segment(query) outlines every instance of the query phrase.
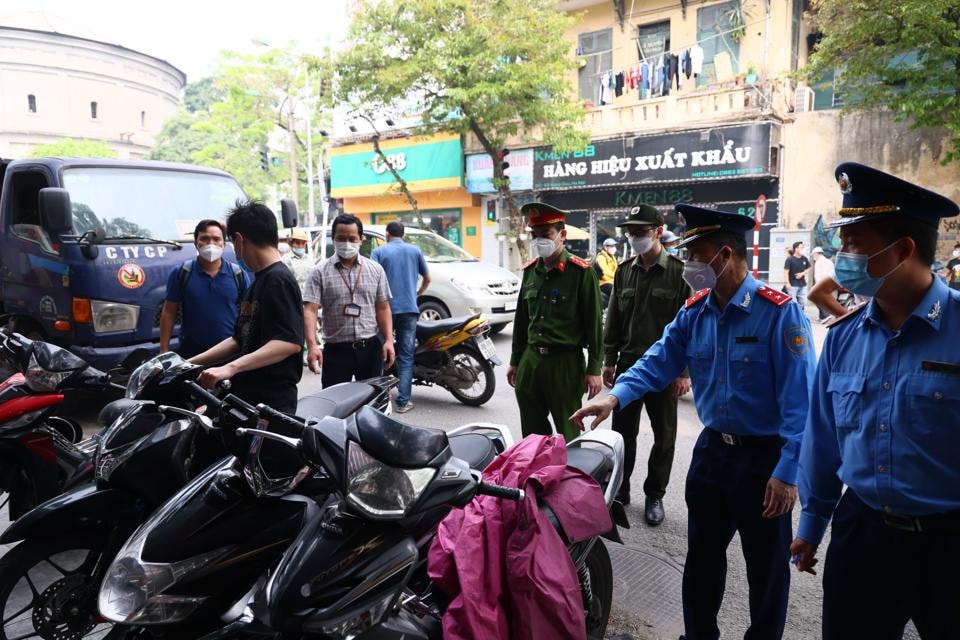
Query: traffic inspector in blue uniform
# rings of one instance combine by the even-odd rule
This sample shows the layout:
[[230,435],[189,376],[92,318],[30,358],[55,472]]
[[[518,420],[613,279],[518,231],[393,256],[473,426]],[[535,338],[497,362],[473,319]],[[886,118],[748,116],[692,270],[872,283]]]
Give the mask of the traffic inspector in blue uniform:
[[715,640],[720,637],[717,619],[725,588],[727,548],[735,532],[740,533],[749,582],[750,626],[745,636],[750,639],[781,639],[787,610],[790,575],[791,512],[797,497],[796,481],[798,459],[815,362],[809,322],[798,305],[789,303],[792,299],[753,278],[747,268],[745,233],[755,225],[747,216],[678,204],[675,208],[688,225],[681,245],[689,249],[683,277],[696,293],[690,297],[658,341],[633,366],[619,377],[609,394],[582,407],[571,418],[583,430],[585,417],[594,416],[593,429],[618,406],[625,406],[648,393],[664,390],[685,368],[689,369],[698,413],[705,427],[697,440],[686,482],[688,514],[688,546],[682,592],[686,640]]
[[814,572],[817,548],[832,517],[833,527],[824,567],[822,637],[827,640],[858,638],[883,640],[900,638],[910,618],[923,639],[960,638],[960,347],[960,295],[931,273],[941,218],[956,216],[960,210],[953,201],[860,163],[844,163],[834,172],[843,195],[838,226],[842,245],[836,261],[836,278],[842,286],[873,301],[835,322],[827,335],[816,371],[807,424],[801,450],[799,483],[802,511],[797,538],[791,547],[798,570]]

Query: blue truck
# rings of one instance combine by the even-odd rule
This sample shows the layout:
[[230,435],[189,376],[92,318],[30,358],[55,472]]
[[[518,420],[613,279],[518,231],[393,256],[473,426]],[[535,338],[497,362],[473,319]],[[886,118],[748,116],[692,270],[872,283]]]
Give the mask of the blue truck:
[[[29,336],[65,346],[95,367],[106,370],[140,347],[155,353],[159,347],[159,324],[168,275],[176,266],[196,255],[192,234],[195,224],[204,218],[221,219],[244,193],[232,175],[210,168],[169,163],[79,158],[38,158],[0,161],[0,325]],[[285,226],[295,225],[295,208],[290,200],[282,202]]]

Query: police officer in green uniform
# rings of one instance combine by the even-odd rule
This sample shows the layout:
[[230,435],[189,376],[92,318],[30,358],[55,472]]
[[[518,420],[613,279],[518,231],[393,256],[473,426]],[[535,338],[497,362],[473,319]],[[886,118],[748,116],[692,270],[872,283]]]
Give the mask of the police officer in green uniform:
[[[616,226],[624,228],[635,255],[622,262],[615,275],[612,299],[608,307],[604,336],[604,366],[602,372],[604,383],[608,388],[613,386],[615,378],[630,368],[661,336],[664,329],[674,318],[692,292],[682,277],[684,262],[663,249],[660,240],[664,219],[661,213],[649,205],[633,207],[627,220]],[[669,479],[673,461],[677,426],[677,398],[690,390],[689,375],[685,372],[664,390],[648,393],[613,413],[613,429],[623,435],[625,447],[624,476],[617,498],[623,504],[630,503],[630,479],[636,458],[637,440],[642,410],[645,406],[654,436],[654,444],[650,451],[646,478],[643,486],[645,497],[645,520],[651,526],[661,525],[665,516],[662,501]]]
[[[527,216],[532,238],[531,246],[536,257],[524,266],[519,302],[515,316],[512,351],[506,380],[515,388],[520,414],[522,435],[554,433],[547,414],[553,417],[553,426],[569,441],[581,432],[568,418],[580,406],[585,387],[591,399],[601,390],[602,337],[600,292],[596,274],[589,262],[571,254],[564,248],[566,212],[542,203],[528,203],[521,208],[521,214]],[[586,364],[583,355],[584,347],[588,352]]]

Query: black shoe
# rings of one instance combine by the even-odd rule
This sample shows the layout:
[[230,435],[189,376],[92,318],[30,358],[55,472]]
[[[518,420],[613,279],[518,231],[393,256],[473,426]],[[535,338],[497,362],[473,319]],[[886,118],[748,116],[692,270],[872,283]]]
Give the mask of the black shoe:
[[645,509],[644,516],[645,520],[649,526],[659,526],[665,520],[665,513],[661,499],[650,498],[648,497],[645,502]]
[[615,495],[615,500],[619,502],[623,505],[626,506],[630,504],[630,496],[629,491],[625,492],[621,490]]

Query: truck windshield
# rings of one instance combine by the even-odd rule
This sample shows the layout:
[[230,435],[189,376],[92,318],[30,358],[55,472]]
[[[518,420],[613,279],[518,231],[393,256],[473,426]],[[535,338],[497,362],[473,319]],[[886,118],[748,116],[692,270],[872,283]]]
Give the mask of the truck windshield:
[[237,182],[229,177],[200,173],[153,169],[102,167],[78,167],[65,169],[63,179],[65,188],[69,191],[72,205],[74,233],[79,235],[97,228],[102,229],[106,237],[138,237],[174,240],[191,239],[195,225],[202,219],[223,220],[236,201],[245,197]]

